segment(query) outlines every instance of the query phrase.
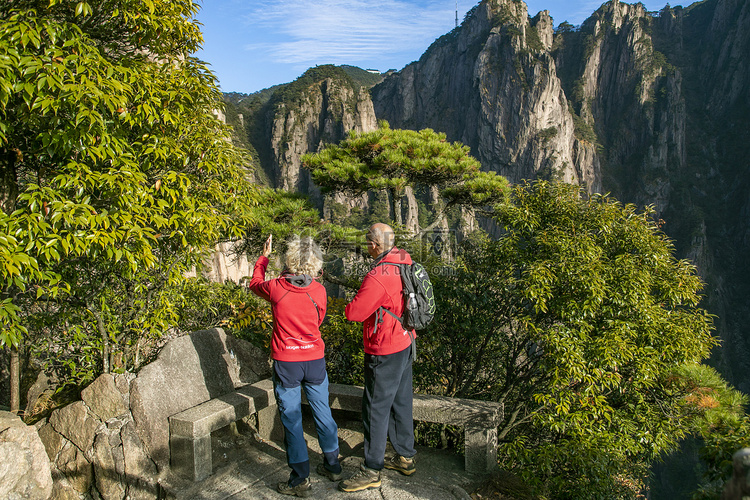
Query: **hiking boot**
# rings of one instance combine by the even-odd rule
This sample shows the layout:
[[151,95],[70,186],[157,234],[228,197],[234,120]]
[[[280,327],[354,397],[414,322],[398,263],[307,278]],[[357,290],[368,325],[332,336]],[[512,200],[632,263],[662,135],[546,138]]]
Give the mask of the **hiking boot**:
[[312,490],[311,483],[308,477],[303,482],[293,487],[289,486],[287,482],[282,482],[278,484],[277,489],[279,493],[286,495],[301,497],[308,497],[312,495]]
[[381,476],[380,471],[368,468],[363,464],[360,465],[360,469],[352,478],[339,482],[339,490],[346,492],[354,492],[372,488],[379,488],[381,485]]
[[407,458],[396,454],[390,459],[384,463],[384,467],[391,470],[395,470],[403,474],[408,476],[416,472],[416,466],[415,468],[414,458]]
[[341,479],[343,475],[342,472],[336,473],[331,471],[326,468],[324,464],[320,463],[316,468],[316,473],[327,478],[331,481],[337,481]]

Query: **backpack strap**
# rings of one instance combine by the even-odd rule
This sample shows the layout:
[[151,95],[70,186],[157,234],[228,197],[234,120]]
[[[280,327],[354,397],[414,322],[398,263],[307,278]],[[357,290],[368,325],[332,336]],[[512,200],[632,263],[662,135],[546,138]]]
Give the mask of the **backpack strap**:
[[[403,328],[403,319],[395,314],[387,308],[380,306],[376,312],[376,318],[375,325],[373,329],[373,334],[375,334],[377,330],[379,324],[383,322],[383,312],[387,313],[396,319],[401,323]],[[411,340],[412,361],[416,361],[417,351],[415,337],[411,330],[404,328]]]
[[[399,321],[403,327],[403,317],[397,315],[390,310],[382,306],[380,306],[376,312],[376,318],[375,325],[373,329],[373,334],[375,334],[379,324],[383,322],[383,312],[387,313]],[[404,329],[408,334],[411,340],[412,361],[416,360],[417,353],[415,337],[411,330],[404,328]],[[401,269],[401,266],[407,264],[401,264],[386,262],[382,262],[377,264],[374,268],[383,265],[390,265],[395,266]],[[403,293],[403,284],[402,286],[402,295]]]
[[[382,306],[380,306],[377,312],[375,330],[372,332],[375,333],[378,323],[382,323],[382,311],[386,312],[398,320],[403,325],[403,317],[400,317],[388,309]],[[374,268],[383,265],[391,265],[399,268],[400,270],[402,264],[393,263],[389,262],[382,262],[377,264]],[[402,295],[403,293],[403,284],[402,286]]]
[[378,308],[387,313],[396,319],[401,323],[403,323],[403,317],[398,316],[390,310],[381,306],[382,307]]
[[315,307],[318,319],[318,323],[320,323],[320,309],[318,305],[311,296],[308,292],[305,292],[312,302]]

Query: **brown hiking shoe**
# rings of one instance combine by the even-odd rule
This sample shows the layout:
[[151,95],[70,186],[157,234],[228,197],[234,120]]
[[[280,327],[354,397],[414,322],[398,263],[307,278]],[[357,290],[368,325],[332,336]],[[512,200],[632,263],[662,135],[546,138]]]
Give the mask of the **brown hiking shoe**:
[[286,495],[302,497],[307,497],[311,496],[312,492],[311,482],[308,477],[303,482],[293,487],[289,486],[287,482],[282,482],[278,483],[277,489],[279,493]]
[[392,458],[388,460],[384,463],[384,467],[391,470],[395,470],[407,476],[413,474],[416,470],[414,458],[407,458],[396,454]]
[[316,473],[327,478],[331,481],[337,481],[341,479],[343,475],[341,472],[337,473],[331,471],[326,468],[324,464],[320,463],[316,468]]
[[379,470],[371,469],[367,467],[363,464],[360,465],[360,469],[352,478],[339,482],[339,490],[346,492],[354,492],[372,488],[379,488],[381,485],[381,475]]

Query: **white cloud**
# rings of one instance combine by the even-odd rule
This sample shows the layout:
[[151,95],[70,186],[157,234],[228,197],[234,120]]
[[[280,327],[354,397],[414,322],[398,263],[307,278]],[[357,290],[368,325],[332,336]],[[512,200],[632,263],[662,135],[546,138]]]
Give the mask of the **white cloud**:
[[[324,0],[315,2],[302,0],[262,0],[247,12],[245,20],[249,30],[262,32],[254,34],[255,43],[244,46],[246,50],[265,53],[268,58],[280,63],[297,64],[312,64],[320,61],[340,64],[385,57],[418,47],[423,50],[437,37],[451,29],[454,16],[454,2],[431,0],[420,2],[401,0]],[[256,41],[261,34],[266,34],[267,41]]]

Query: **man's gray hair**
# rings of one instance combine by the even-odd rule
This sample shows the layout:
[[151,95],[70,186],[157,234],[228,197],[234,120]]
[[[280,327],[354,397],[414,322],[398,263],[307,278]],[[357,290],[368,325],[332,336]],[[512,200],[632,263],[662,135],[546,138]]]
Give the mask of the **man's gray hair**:
[[287,269],[294,274],[306,274],[315,277],[321,269],[323,264],[323,259],[321,250],[310,236],[302,237],[294,234],[288,242],[288,247],[285,256],[285,261]]

